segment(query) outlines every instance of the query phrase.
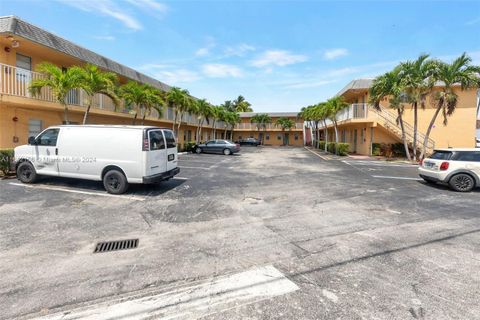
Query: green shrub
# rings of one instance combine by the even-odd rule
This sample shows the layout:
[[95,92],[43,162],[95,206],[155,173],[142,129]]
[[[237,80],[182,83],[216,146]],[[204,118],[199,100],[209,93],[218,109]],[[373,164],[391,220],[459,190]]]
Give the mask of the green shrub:
[[335,142],[328,142],[327,145],[327,151],[331,153],[335,153]]
[[320,141],[319,143],[319,147],[317,147],[321,150],[325,150],[325,141]]
[[378,156],[382,155],[381,150],[381,144],[379,143],[372,143],[372,155],[377,156]]
[[184,151],[187,152],[192,152],[193,150],[193,148],[196,144],[196,142],[192,141],[190,141],[184,144]]
[[347,143],[338,143],[337,147],[338,153],[338,155],[342,156],[346,156],[348,153],[349,148],[349,144]]
[[394,156],[399,157],[406,157],[406,155],[405,148],[403,143],[394,143],[396,144],[392,144],[392,151]]
[[7,175],[12,167],[13,166],[14,156],[14,150],[12,149],[1,149],[0,152],[0,171],[3,175]]

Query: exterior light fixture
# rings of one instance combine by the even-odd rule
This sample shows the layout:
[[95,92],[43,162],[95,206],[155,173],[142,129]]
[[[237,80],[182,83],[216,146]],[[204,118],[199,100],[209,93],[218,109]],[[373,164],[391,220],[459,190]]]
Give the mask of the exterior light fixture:
[[13,40],[12,43],[12,47],[14,48],[18,48],[20,46],[20,42],[16,40]]

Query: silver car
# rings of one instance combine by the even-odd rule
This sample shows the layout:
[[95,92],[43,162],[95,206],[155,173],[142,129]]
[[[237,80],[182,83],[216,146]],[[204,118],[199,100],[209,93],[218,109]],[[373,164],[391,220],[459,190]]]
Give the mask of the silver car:
[[194,151],[197,153],[217,153],[226,155],[230,155],[234,153],[236,153],[240,151],[240,145],[227,140],[211,140],[203,144],[196,145]]

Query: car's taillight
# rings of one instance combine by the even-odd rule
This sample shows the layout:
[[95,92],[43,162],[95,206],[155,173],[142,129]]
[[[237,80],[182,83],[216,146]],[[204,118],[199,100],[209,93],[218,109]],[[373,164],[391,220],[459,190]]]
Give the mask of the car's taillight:
[[143,140],[143,144],[142,149],[144,151],[149,151],[149,143],[148,138],[144,138]]
[[443,171],[448,170],[449,166],[449,162],[442,162],[440,166],[440,170]]

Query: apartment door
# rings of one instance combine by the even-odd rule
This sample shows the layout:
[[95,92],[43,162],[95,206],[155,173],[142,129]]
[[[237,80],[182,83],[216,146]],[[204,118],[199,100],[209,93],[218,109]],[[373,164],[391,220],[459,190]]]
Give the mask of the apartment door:
[[357,136],[358,134],[357,129],[354,129],[353,144],[353,153],[356,153],[357,151],[357,139],[358,141]]
[[15,94],[25,96],[30,96],[28,88],[32,79],[32,75],[31,71],[32,67],[31,62],[31,57],[27,56],[17,53],[16,56],[16,70],[15,74],[16,78],[15,80],[16,90]]
[[261,141],[263,141],[263,133],[259,132],[258,136],[258,140]]
[[285,145],[289,145],[289,133],[285,133],[284,135],[283,144]]

